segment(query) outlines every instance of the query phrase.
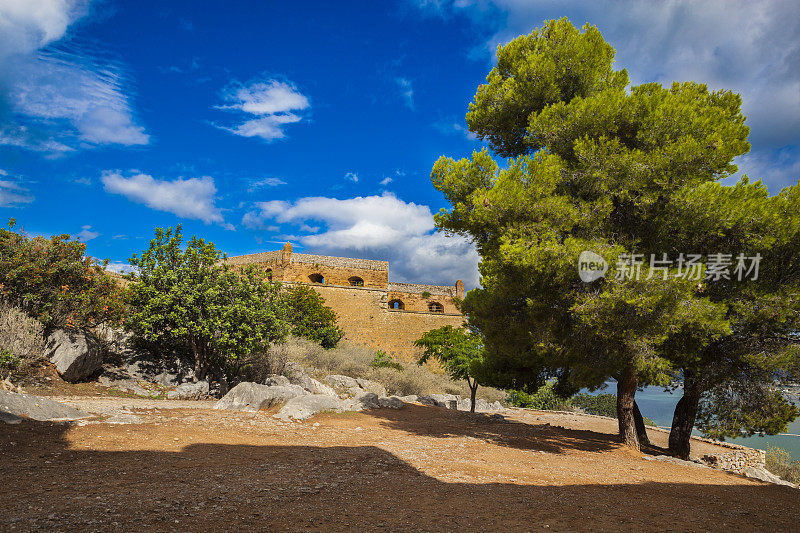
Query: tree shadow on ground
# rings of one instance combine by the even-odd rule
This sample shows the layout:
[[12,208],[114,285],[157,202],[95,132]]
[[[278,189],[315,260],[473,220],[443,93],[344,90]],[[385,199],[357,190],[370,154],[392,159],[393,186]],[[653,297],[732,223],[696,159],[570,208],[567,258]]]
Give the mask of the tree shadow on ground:
[[[451,483],[431,477],[388,452],[373,446],[341,447],[193,444],[170,451],[74,449],[67,438],[68,424],[26,422],[0,430],[0,499],[3,503],[0,530],[180,530],[213,531],[233,530],[324,531],[363,530],[420,531],[528,530],[547,527],[551,530],[752,530],[787,531],[795,528],[800,497],[795,489],[764,485],[728,485],[650,482],[547,486],[500,483]],[[114,438],[112,432],[103,432],[104,438]]]
[[[445,438],[466,436],[513,448],[551,453],[562,453],[567,450],[593,451],[597,452],[606,451],[620,447],[619,438],[615,435],[586,430],[577,430],[551,426],[549,423],[535,424],[493,417],[485,413],[472,413],[435,407],[406,404],[403,409],[378,409],[365,412],[371,416],[380,419],[385,427],[427,437]],[[652,454],[664,454],[665,450],[656,446],[647,446],[641,451]]]

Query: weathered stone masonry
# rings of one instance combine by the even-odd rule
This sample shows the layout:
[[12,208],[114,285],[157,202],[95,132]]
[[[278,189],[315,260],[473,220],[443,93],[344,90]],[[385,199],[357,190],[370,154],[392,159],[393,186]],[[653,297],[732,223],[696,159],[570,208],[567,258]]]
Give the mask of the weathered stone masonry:
[[425,332],[446,325],[461,326],[465,319],[455,305],[455,300],[464,297],[463,283],[459,280],[452,286],[443,286],[389,282],[389,262],[294,253],[290,243],[286,243],[282,250],[227,258],[229,264],[235,266],[256,265],[275,281],[310,285],[319,292],[329,306],[337,313],[339,326],[345,331],[346,339],[352,342],[383,350],[403,360],[410,360],[418,353],[412,343]]

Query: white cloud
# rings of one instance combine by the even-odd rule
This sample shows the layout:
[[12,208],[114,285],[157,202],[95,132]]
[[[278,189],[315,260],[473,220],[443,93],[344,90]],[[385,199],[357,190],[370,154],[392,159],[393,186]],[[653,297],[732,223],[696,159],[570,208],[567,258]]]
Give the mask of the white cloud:
[[393,178],[387,176],[378,183],[382,186],[386,186],[393,181]]
[[467,139],[471,141],[477,140],[479,138],[473,132],[469,131],[467,127],[461,123],[452,118],[450,119],[441,120],[433,124],[434,127],[442,133],[446,135],[462,135]]
[[89,1],[75,0],[6,0],[0,3],[0,105],[3,109],[0,130],[0,143],[54,153],[70,152],[80,146],[110,144],[133,145],[147,144],[150,140],[143,128],[135,122],[126,91],[127,80],[120,64],[86,50],[69,36],[69,27],[87,14]]
[[[242,224],[254,229],[263,229],[268,221],[298,226],[300,231],[309,233],[295,237],[303,246],[316,252],[335,255],[389,260],[393,280],[450,284],[461,278],[470,287],[476,286],[478,281],[477,265],[478,256],[473,244],[461,237],[451,237],[435,232],[432,214],[428,206],[405,202],[389,192],[379,196],[358,197],[343,200],[324,197],[305,197],[294,202],[274,201],[256,203],[256,209],[245,214]],[[325,228],[320,232],[309,223],[318,221]]]
[[347,172],[344,177],[345,180],[350,181],[357,183],[359,180],[358,174],[354,172]]
[[[34,197],[30,195],[28,189],[13,181],[5,179],[0,179],[0,207],[16,207],[22,204],[33,203]],[[0,170],[0,176],[7,176],[6,170]]]
[[222,212],[215,204],[217,190],[213,178],[209,176],[188,179],[160,180],[146,174],[139,173],[126,177],[115,171],[105,171],[101,179],[107,192],[124,196],[134,202],[142,204],[156,210],[172,213],[179,217],[200,220],[206,223],[218,223],[229,229],[233,228],[224,222]]
[[414,99],[414,92],[411,81],[403,77],[399,77],[394,80],[398,86],[401,95],[404,100],[407,107],[412,110],[415,110]]
[[288,183],[281,179],[273,177],[251,180],[247,190],[251,193],[259,189],[266,187],[276,187]]
[[138,272],[138,268],[131,265],[127,263],[119,261],[111,261],[106,265],[105,270],[119,274],[127,274],[133,272]]
[[74,235],[72,237],[80,240],[85,243],[98,237],[101,233],[91,230],[92,226],[90,225],[84,225],[79,233]]
[[222,97],[226,103],[215,107],[224,110],[233,111],[250,118],[234,126],[217,126],[222,129],[243,137],[258,137],[268,141],[286,137],[283,129],[284,125],[300,122],[304,117],[299,113],[311,107],[308,98],[290,83],[272,79],[265,81],[255,82],[245,85],[235,82],[223,90]]

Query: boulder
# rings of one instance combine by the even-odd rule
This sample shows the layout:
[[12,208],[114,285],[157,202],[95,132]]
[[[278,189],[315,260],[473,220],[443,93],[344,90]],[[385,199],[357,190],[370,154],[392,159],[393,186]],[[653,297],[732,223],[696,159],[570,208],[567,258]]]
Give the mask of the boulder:
[[5,391],[0,390],[0,419],[12,423],[15,418],[23,417],[39,421],[68,420],[75,420],[92,416],[89,414],[78,410],[70,406],[53,401],[47,398]]
[[744,475],[749,478],[756,479],[765,482],[793,487],[797,487],[797,486],[787,481],[782,479],[776,475],[762,467],[749,466],[744,469]]
[[422,404],[446,408],[450,408],[454,405],[453,402],[455,402],[456,408],[460,399],[458,396],[450,394],[431,394],[433,395],[420,396],[417,401]]
[[383,408],[400,409],[404,407],[405,405],[404,401],[399,397],[395,396],[389,396],[387,397],[380,397],[378,400],[379,407]]
[[65,381],[76,382],[87,379],[100,371],[103,361],[103,354],[97,341],[83,333],[61,329],[57,329],[50,334],[46,341],[45,355],[56,367],[59,373]]
[[117,389],[122,391],[131,392],[139,396],[146,397],[155,397],[160,396],[161,392],[156,390],[149,390],[143,387],[136,379],[129,377],[128,374],[110,371],[104,371],[98,381],[102,386]]
[[271,386],[248,382],[242,382],[237,385],[213,406],[214,409],[223,409],[249,411],[255,411],[285,402],[295,397],[307,394],[305,390],[296,385],[278,386]]
[[197,382],[180,384],[175,390],[167,392],[167,399],[190,400],[197,400],[207,398],[209,395],[209,383],[206,381],[199,381]]
[[359,387],[363,390],[368,392],[372,392],[380,396],[386,396],[387,392],[384,386],[378,383],[365,379],[361,378],[357,378],[356,381]]
[[274,374],[267,377],[264,382],[264,385],[271,386],[286,386],[292,384],[287,377],[280,375]]
[[356,379],[347,376],[341,375],[328,375],[325,379],[332,388],[337,389],[350,389],[355,388],[359,389],[361,388],[359,384]]
[[349,410],[345,404],[336,397],[322,394],[310,394],[308,395],[298,396],[287,401],[278,413],[273,416],[283,420],[304,420],[321,412],[328,411],[341,412],[345,410]]
[[354,397],[356,410],[369,409],[373,409],[381,407],[380,402],[380,398],[376,393],[372,392],[363,392],[358,394]]
[[330,396],[338,397],[338,395],[334,389],[312,378],[311,381],[311,386],[309,391],[313,394],[322,394]]
[[403,402],[408,403],[413,403],[418,402],[418,396],[416,395],[408,395],[406,396],[401,396],[399,397]]

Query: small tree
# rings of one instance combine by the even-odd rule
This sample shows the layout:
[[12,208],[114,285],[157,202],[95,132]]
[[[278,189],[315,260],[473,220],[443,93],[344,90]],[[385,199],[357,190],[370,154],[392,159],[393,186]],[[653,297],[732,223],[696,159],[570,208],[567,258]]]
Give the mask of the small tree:
[[297,285],[285,289],[284,293],[287,315],[287,319],[291,325],[291,335],[304,338],[320,343],[323,348],[328,349],[335,347],[344,335],[343,330],[337,326],[337,318],[335,312],[330,308],[324,305],[325,301],[314,289],[301,285]]
[[256,351],[265,349],[270,343],[283,341],[288,331],[278,286],[263,278],[263,274],[251,268],[236,273],[222,263],[223,255],[213,244],[196,237],[190,239],[183,250],[182,228],[157,229],[148,249],[139,256],[134,255],[129,262],[139,270],[129,290],[131,310],[126,322],[126,328],[147,342],[174,346],[193,357],[196,379],[204,379],[211,370],[221,379],[222,373],[236,368],[241,359]]
[[441,364],[452,379],[457,380],[463,379],[467,381],[470,392],[471,405],[470,412],[474,413],[475,409],[476,394],[479,383],[475,377],[483,357],[484,349],[480,336],[472,332],[450,326],[446,326],[427,332],[413,344],[424,349],[423,355],[417,360],[419,365],[426,363],[429,358],[434,358]]

